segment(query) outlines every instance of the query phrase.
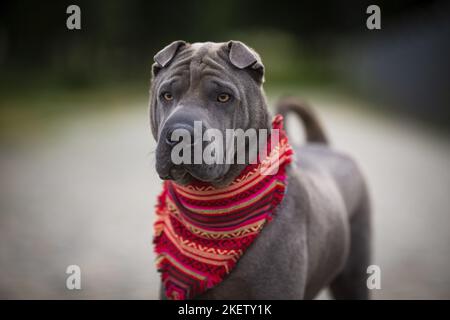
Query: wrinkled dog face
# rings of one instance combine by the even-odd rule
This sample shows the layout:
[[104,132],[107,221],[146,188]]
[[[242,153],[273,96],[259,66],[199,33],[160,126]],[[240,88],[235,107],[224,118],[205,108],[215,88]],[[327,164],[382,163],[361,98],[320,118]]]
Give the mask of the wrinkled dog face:
[[180,184],[186,184],[195,179],[211,183],[216,186],[223,186],[229,183],[241,172],[245,165],[218,163],[207,164],[203,161],[199,164],[190,163],[175,164],[171,156],[171,152],[177,142],[173,140],[173,132],[178,129],[184,129],[192,135],[192,148],[199,142],[203,150],[209,142],[196,139],[194,133],[194,121],[201,121],[202,130],[217,129],[226,137],[225,129],[269,129],[269,119],[265,97],[262,88],[264,69],[259,57],[256,53],[241,42],[231,41],[227,43],[199,43],[189,44],[182,41],[175,41],[163,49],[154,57],[153,76],[150,94],[150,121],[153,135],[157,142],[156,157],[156,169],[161,179],[170,179]]

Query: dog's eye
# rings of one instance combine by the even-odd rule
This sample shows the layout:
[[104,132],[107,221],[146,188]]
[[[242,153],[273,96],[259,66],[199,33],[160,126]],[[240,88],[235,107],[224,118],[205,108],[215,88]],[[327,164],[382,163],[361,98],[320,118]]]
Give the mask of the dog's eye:
[[224,103],[229,101],[231,97],[230,95],[225,93],[222,93],[217,96],[217,101],[223,103]]
[[170,101],[173,100],[174,97],[173,96],[170,92],[164,92],[162,96],[163,96],[163,97],[166,101]]

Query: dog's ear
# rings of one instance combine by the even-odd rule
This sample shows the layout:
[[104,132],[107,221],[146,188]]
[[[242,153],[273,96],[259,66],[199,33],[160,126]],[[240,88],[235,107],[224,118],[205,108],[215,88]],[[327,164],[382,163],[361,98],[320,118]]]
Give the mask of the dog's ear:
[[155,62],[152,66],[152,74],[154,78],[160,70],[165,67],[172,61],[179,49],[186,45],[186,42],[181,40],[177,40],[168,45],[160,51],[154,56],[154,60]]
[[243,43],[239,41],[230,41],[226,44],[228,45],[230,62],[236,67],[240,69],[244,69],[248,68],[252,75],[259,84],[262,84],[264,81],[264,67],[262,63],[261,59],[257,53],[252,49],[247,46]]

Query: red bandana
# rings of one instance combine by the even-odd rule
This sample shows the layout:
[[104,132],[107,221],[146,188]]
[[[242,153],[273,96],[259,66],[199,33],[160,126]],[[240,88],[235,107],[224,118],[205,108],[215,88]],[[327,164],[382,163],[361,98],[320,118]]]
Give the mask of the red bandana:
[[[293,153],[282,125],[283,116],[277,115],[273,121],[272,127],[279,130],[279,140],[277,145],[271,147],[270,138],[267,144],[268,156],[264,160],[247,166],[239,176],[226,188],[215,188],[208,184],[199,182],[185,186],[181,186],[166,180],[156,208],[157,220],[154,225],[155,233],[154,243],[157,256],[157,266],[162,275],[162,280],[167,298],[172,299],[191,299],[220,283],[234,267],[239,259],[261,231],[266,222],[270,221],[275,210],[284,197],[286,186],[286,165],[290,163]],[[273,170],[270,175],[266,173]]]

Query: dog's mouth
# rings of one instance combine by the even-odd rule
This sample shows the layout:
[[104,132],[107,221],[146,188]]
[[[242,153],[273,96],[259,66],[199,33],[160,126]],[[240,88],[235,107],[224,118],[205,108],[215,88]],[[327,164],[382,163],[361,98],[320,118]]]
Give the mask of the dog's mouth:
[[191,174],[184,168],[180,166],[174,166],[170,168],[168,173],[165,175],[159,175],[162,180],[173,180],[177,181],[178,180],[182,180]]
[[191,183],[195,181],[199,181],[213,184],[221,181],[224,175],[225,174],[209,175],[205,172],[212,168],[207,168],[203,167],[195,168],[194,166],[172,165],[169,170],[167,174],[162,175],[162,174],[159,175],[162,180],[171,180],[181,185],[185,185]]

